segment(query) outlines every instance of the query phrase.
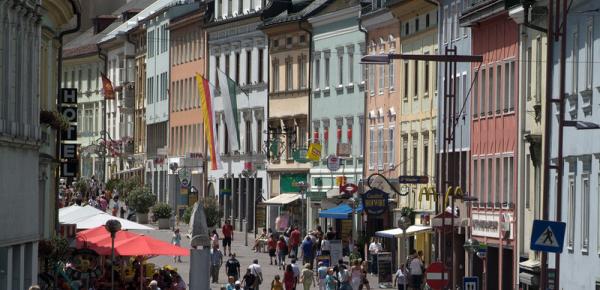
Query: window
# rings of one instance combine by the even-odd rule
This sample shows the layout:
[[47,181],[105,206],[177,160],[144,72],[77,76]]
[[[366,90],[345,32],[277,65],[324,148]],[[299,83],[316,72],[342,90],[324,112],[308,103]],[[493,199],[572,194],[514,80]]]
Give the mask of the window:
[[323,123],[323,147],[322,151],[326,154],[323,155],[327,156],[329,151],[328,144],[329,146],[329,121],[327,121]]
[[381,170],[383,169],[383,165],[384,161],[383,157],[384,151],[384,131],[383,126],[379,126],[377,132],[378,138],[377,147],[377,159],[378,169]]
[[591,91],[593,81],[592,77],[593,73],[593,23],[590,18],[590,23],[587,28],[586,35],[586,52],[585,73],[586,89]]
[[287,60],[286,58],[286,89],[288,90],[292,90],[293,88],[293,79],[292,62],[293,62],[292,58],[288,58]]
[[488,111],[487,109],[488,114],[492,114],[493,110],[494,98],[494,92],[493,88],[494,81],[493,76],[494,78],[494,73],[493,66],[492,66],[488,68],[489,79],[488,86],[489,90],[488,101]]
[[[430,72],[429,61],[424,61],[424,95],[427,96],[428,96],[429,90],[429,74]],[[429,54],[428,52],[424,54]]]
[[385,84],[384,85],[385,79],[385,66],[383,65],[379,65],[378,85],[378,91],[380,95],[381,93],[382,95]]
[[418,32],[420,27],[419,19],[418,15],[415,19],[415,32]]
[[315,83],[315,88],[320,88],[320,60],[321,59],[317,58],[315,60],[315,69],[314,67],[315,73],[314,81]]
[[272,65],[272,75],[273,79],[272,88],[274,92],[278,92],[279,90],[279,67],[278,60],[276,59],[274,59]]
[[148,104],[152,104],[154,102],[153,97],[153,77],[149,77],[147,81],[147,96]]
[[354,82],[354,57],[353,52],[349,50],[348,53],[348,83],[350,84]]
[[539,37],[536,40],[536,87],[535,98],[536,104],[539,104],[541,101],[542,87],[541,89],[542,81],[542,68],[543,64],[542,55],[542,42],[541,37],[537,36]]
[[526,85],[526,97],[527,101],[530,101],[532,96],[532,64],[533,66],[532,48],[528,46],[527,50],[525,63],[526,67],[526,77],[525,81]]
[[572,94],[577,94],[578,90],[578,74],[579,72],[578,67],[579,57],[578,38],[578,34],[576,30],[573,34],[572,59],[571,61],[572,65]]
[[473,96],[472,95],[473,104],[472,108],[473,112],[473,116],[477,118],[479,107],[479,75],[477,70],[476,69],[473,73],[474,77],[473,82],[473,92],[472,90]]
[[91,91],[92,85],[91,87],[92,75],[92,70],[93,69],[89,68],[87,70],[87,78],[86,91]]
[[234,63],[235,69],[235,76],[234,78],[235,82],[239,84],[241,77],[240,78],[241,73],[241,69],[240,64],[241,66],[240,59],[240,53],[238,52],[236,52],[234,61],[236,62]]
[[515,81],[515,61],[509,61],[505,66],[505,98],[506,96],[504,108],[508,107],[507,111],[511,112],[514,111],[514,107]]
[[487,173],[488,177],[487,182],[487,202],[489,203],[493,202],[493,192],[492,181],[494,180],[493,175],[493,159],[488,157],[487,162]]
[[418,89],[419,81],[418,66],[419,62],[418,61],[414,61],[414,93],[413,95],[415,99],[418,97],[418,93],[419,87]]
[[403,72],[404,76],[404,81],[402,85],[403,85],[404,89],[404,94],[403,98],[406,103],[408,101],[409,91],[409,85],[408,87],[409,81],[409,63],[410,62],[406,61],[404,63],[404,68]]
[[303,43],[302,44],[306,42],[306,35],[301,35],[299,38],[299,43]]
[[228,0],[228,9],[227,16],[229,16],[229,18],[232,14],[233,5],[233,1],[232,0]]
[[[501,199],[502,191],[501,193],[502,185],[503,185],[504,185],[504,190],[506,190],[507,189],[506,182],[503,184],[501,178],[503,176],[505,181],[506,179],[507,181],[508,175],[506,171],[508,167],[507,166],[507,158],[496,158],[495,170],[494,174],[496,178],[495,179],[495,197],[494,201],[497,202],[501,202],[502,198]],[[504,173],[502,174],[501,166],[503,162],[504,164]],[[501,161],[504,160],[504,162]]]
[[251,77],[252,79],[252,61],[251,50],[249,49],[247,50],[246,51],[246,78],[245,83],[246,85],[250,85],[252,82]]
[[365,150],[364,146],[363,141],[365,137],[364,134],[365,136],[364,123],[364,117],[359,117],[360,127],[358,131],[359,131],[359,141],[358,139],[360,151],[361,156],[363,156],[364,148]]
[[429,175],[429,166],[428,168],[429,162],[429,140],[428,138],[424,138],[423,143],[423,169],[422,171],[423,175]]
[[369,166],[372,170],[374,168],[375,164],[376,152],[375,149],[376,144],[375,135],[375,128],[372,126],[370,126],[369,131],[369,157]]
[[153,57],[154,55],[154,30],[152,30],[147,33],[147,41],[148,53],[148,57]]
[[417,135],[413,135],[413,139],[412,158],[412,174],[414,175],[418,175],[417,169],[418,167],[418,139]]
[[405,24],[405,35],[408,35],[409,33],[409,24],[407,21]]
[[[216,70],[217,69],[222,70],[222,68],[220,64],[220,56],[216,56],[215,59]],[[215,88],[216,88],[217,92],[217,94],[219,94],[218,92],[220,88],[220,84],[219,83],[218,78],[217,76],[215,80],[213,80]]]
[[575,218],[576,214],[575,210],[576,206],[575,189],[575,185],[574,174],[570,174],[568,178],[568,204],[567,208],[568,214],[567,228],[568,236],[568,241],[567,246],[570,251],[573,251],[575,232]]
[[475,159],[473,159],[473,171],[472,186],[472,190],[474,194],[479,200],[483,200],[481,198],[480,191],[478,187],[478,179],[479,169],[478,164],[479,166],[479,160]]
[[343,56],[343,50],[338,50],[338,82],[339,86],[342,86],[343,84],[343,76],[344,72],[343,63],[344,65]]
[[256,150],[259,154],[262,153],[262,146],[263,148],[262,139],[263,134],[262,129],[263,125],[262,123],[263,121],[259,119],[256,119],[256,134],[255,138],[256,142]]
[[287,46],[291,46],[292,44],[292,39],[293,41],[292,37],[287,37],[286,40],[286,44]]
[[512,200],[512,193],[514,190],[514,158],[515,157],[511,156],[507,158],[506,157],[505,166],[505,175],[506,175],[505,179],[507,179],[506,185],[504,189],[505,199],[503,200],[509,204]]
[[325,61],[324,66],[325,64],[324,71],[324,78],[325,76],[324,83],[325,87],[327,90],[330,86],[330,56],[328,52],[326,52],[325,55]]
[[487,91],[486,87],[487,81],[487,76],[486,69],[482,68],[481,73],[481,94],[480,111],[480,115],[485,115],[486,109],[486,103],[485,105],[486,99],[486,95]]
[[252,124],[251,120],[246,120],[245,123],[245,146],[244,151],[248,156],[252,151]]
[[426,14],[425,19],[425,24],[426,28],[429,28],[430,24],[430,15],[428,14]]
[[298,58],[299,66],[299,88],[301,89],[305,89],[306,87],[306,73],[307,57],[306,55],[302,55]]
[[501,80],[502,72],[502,65],[498,65],[497,67],[496,76],[496,112],[499,113],[500,113],[501,109],[501,92],[502,84]]
[[581,206],[582,210],[581,217],[582,251],[588,252],[589,244],[589,238],[590,216],[590,182],[589,173],[582,174],[582,195]]
[[375,65],[373,64],[366,64],[365,66],[369,67],[368,68],[368,88],[370,92],[370,95],[374,95],[375,79]]
[[264,61],[264,51],[261,47],[258,51],[258,81],[259,83],[263,83],[264,82],[263,75],[264,67],[263,69]]
[[230,54],[226,54],[225,57],[225,71],[224,71],[226,76],[231,78],[230,71],[230,64],[231,56]]
[[237,9],[238,15],[242,15],[243,11],[243,0],[238,0],[238,11]]
[[[485,180],[486,174],[485,175],[486,164],[485,166],[486,159],[480,159],[479,182],[479,191],[480,201],[483,202],[485,194]],[[487,162],[489,163],[490,161],[488,158]]]
[[403,145],[402,152],[402,158],[401,162],[403,167],[402,172],[405,175],[409,174],[408,173],[408,135],[404,135],[402,138],[403,142],[402,147]]
[[394,169],[396,161],[395,158],[395,148],[394,144],[395,138],[395,127],[390,127],[388,130],[388,134],[387,138],[388,138],[386,146],[387,146],[387,161],[390,167]]
[[392,60],[389,64],[388,81],[389,89],[390,91],[394,91],[395,85],[395,68],[394,63]]

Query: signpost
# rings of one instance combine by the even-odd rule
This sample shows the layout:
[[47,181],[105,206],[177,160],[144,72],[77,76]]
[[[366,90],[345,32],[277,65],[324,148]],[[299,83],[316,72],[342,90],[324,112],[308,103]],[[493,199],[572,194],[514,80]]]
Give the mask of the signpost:
[[377,254],[377,260],[378,282],[379,288],[390,288],[392,285],[393,279],[392,260],[392,256],[390,252],[381,252]]
[[479,290],[479,277],[475,276],[471,277],[464,277],[463,282],[463,290]]
[[327,167],[330,171],[334,172],[340,169],[340,158],[334,155],[329,155],[327,159]]
[[399,176],[398,181],[401,184],[425,184],[429,183],[429,179],[428,176]]
[[426,279],[426,282],[428,286],[435,290],[440,290],[447,286],[449,282],[449,275],[447,270],[441,262],[435,262],[430,264],[426,271],[425,275]]
[[557,222],[542,220],[534,220],[532,230],[530,249],[537,251],[557,253],[562,253],[563,249],[564,239],[566,224],[563,222]]
[[381,190],[376,188],[372,188],[368,191],[362,195],[362,201],[364,210],[370,215],[380,215],[385,212],[388,206],[388,194]]

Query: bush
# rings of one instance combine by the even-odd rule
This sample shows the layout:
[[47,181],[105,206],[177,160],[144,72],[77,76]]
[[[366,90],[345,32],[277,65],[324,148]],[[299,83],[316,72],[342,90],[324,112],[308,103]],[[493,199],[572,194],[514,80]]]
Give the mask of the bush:
[[193,211],[193,206],[188,206],[187,208],[186,206],[184,213],[182,217],[182,220],[185,222],[183,223],[189,224],[191,219],[192,209]]
[[222,213],[219,206],[218,199],[214,197],[204,197],[199,199],[199,204],[203,206],[205,212],[207,217],[207,227],[213,227],[219,224]]
[[170,218],[172,215],[172,208],[169,204],[163,203],[157,203],[152,209],[152,211],[155,217],[159,219],[164,218]]
[[126,200],[128,207],[132,209],[137,213],[143,214],[147,214],[152,206],[154,206],[156,202],[156,197],[151,191],[148,187],[137,187],[130,192],[127,197]]

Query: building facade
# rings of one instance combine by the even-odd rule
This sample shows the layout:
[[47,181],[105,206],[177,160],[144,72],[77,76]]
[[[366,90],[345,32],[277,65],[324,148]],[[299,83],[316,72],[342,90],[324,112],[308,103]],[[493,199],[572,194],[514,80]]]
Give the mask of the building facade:
[[[197,83],[195,78],[196,74],[204,75],[206,63],[205,32],[203,28],[204,20],[204,7],[198,8],[171,20],[168,27],[170,38],[170,67],[169,132],[170,139],[169,146],[169,164],[178,163],[177,169],[170,167],[169,178],[171,199],[173,207],[182,208],[193,205],[198,199],[198,190],[192,191],[189,184],[182,189],[178,188],[177,175],[181,169],[189,173],[188,181],[196,188],[205,189],[203,176],[202,159],[204,152],[203,117],[200,107],[200,98],[198,92]],[[181,174],[182,178],[186,178],[185,174]]]
[[519,85],[519,29],[515,21],[509,18],[503,1],[494,1],[471,3],[464,7],[460,20],[461,25],[469,26],[477,21],[478,25],[471,28],[473,54],[483,56],[483,64],[472,64],[473,87],[471,133],[471,190],[480,202],[474,204],[470,213],[473,236],[488,245],[487,260],[474,259],[474,274],[480,276],[484,266],[487,270],[487,289],[504,289],[516,287],[515,268],[516,241],[517,237],[516,184],[517,179],[515,161],[518,156],[517,126],[518,116],[518,107],[516,101]]
[[227,131],[223,109],[223,96],[217,95],[215,101],[217,145],[221,154],[222,168],[209,171],[209,180],[219,197],[219,203],[224,215],[223,219],[230,219],[236,229],[243,230],[245,220],[247,230],[267,227],[266,208],[257,206],[258,202],[266,197],[268,191],[267,182],[265,146],[267,123],[268,46],[266,36],[258,27],[261,21],[260,16],[264,8],[263,2],[250,0],[236,1],[227,1],[217,0],[212,8],[212,17],[207,26],[208,45],[207,52],[209,58],[207,72],[210,83],[216,87],[220,86],[220,76],[225,75],[236,83],[237,108],[239,113],[239,150],[232,150]]
[[[600,204],[598,193],[600,189],[600,171],[598,159],[599,145],[594,141],[599,135],[598,130],[578,130],[572,127],[564,127],[563,140],[557,140],[558,112],[552,119],[552,144],[563,142],[563,152],[562,199],[558,202],[562,203],[562,215],[557,219],[566,223],[566,231],[564,243],[565,248],[560,257],[560,287],[569,287],[575,289],[598,289],[600,280],[596,270],[600,265],[598,254],[600,254],[600,215],[596,207]],[[564,77],[565,83],[565,120],[585,121],[600,124],[600,113],[593,100],[598,98],[600,83],[600,76],[594,66],[598,61],[600,42],[600,23],[594,13],[579,13],[569,12],[566,29],[566,73]],[[559,96],[559,58],[558,45],[555,45],[552,95]],[[597,3],[586,1],[573,1],[570,11],[584,11],[597,8]],[[556,217],[556,183],[551,181],[550,196],[550,219]],[[551,156],[556,165],[557,147],[552,146]],[[550,180],[558,180],[555,171],[551,171]]]
[[40,112],[58,111],[56,104],[60,73],[57,60],[61,47],[57,37],[62,32],[75,27],[66,25],[79,11],[79,1],[72,1],[4,1],[0,6],[1,31],[0,49],[2,53],[0,60],[0,155],[4,156],[0,168],[0,189],[4,194],[0,195],[0,228],[3,233],[0,239],[0,289],[24,289],[38,282],[38,273],[41,262],[38,256],[38,247],[40,240],[51,238],[54,234],[57,204],[56,199],[58,186],[56,177],[60,168],[55,164],[56,152],[57,130],[41,123]]

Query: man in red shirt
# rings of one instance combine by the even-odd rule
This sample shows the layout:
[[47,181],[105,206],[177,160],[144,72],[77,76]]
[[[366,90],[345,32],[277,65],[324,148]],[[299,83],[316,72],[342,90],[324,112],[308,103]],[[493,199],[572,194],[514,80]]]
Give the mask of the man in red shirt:
[[291,251],[296,258],[298,255],[298,249],[301,239],[301,234],[297,226],[294,226],[294,230],[291,232],[289,242],[290,240],[290,242]]
[[226,220],[225,223],[222,228],[223,238],[223,242],[222,242],[224,250],[224,255],[227,255],[227,251],[227,247],[229,247],[229,253],[228,255],[231,256],[231,242],[233,239],[233,228],[229,220]]

